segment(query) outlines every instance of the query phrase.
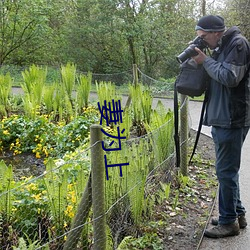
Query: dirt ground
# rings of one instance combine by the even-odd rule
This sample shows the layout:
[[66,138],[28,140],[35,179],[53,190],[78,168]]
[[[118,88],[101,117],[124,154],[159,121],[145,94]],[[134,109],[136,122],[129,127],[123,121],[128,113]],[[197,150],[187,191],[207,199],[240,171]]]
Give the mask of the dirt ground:
[[[214,165],[215,156],[214,151],[214,145],[212,139],[205,135],[201,134],[197,148],[197,153],[194,158],[194,162],[190,165],[188,175],[192,182],[189,184],[179,192],[179,200],[177,209],[173,209],[171,204],[166,204],[165,209],[163,206],[162,208],[168,216],[168,227],[162,230],[161,232],[164,236],[163,240],[164,244],[164,250],[192,250],[199,249],[205,228],[211,212],[214,206],[217,189],[217,182]],[[195,136],[195,132],[191,131],[191,139],[190,147],[192,148]]]

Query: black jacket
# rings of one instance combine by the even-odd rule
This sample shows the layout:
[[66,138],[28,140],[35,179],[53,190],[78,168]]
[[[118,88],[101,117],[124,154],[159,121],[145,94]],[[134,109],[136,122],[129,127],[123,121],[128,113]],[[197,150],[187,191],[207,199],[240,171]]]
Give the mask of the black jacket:
[[227,30],[222,38],[221,44],[218,49],[214,51],[212,57],[207,57],[203,64],[205,69],[211,78],[208,95],[208,101],[204,121],[204,125],[213,126],[217,126],[225,128],[238,128],[248,126],[250,126],[250,74],[249,76],[250,68],[250,46],[248,40],[240,34],[240,30],[236,27],[233,27]]

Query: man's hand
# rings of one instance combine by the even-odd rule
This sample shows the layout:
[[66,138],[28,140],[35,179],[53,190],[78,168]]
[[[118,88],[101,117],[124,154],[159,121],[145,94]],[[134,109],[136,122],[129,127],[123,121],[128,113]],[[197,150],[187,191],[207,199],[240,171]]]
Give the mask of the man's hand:
[[203,64],[203,63],[207,56],[198,48],[196,46],[195,49],[198,54],[197,56],[191,57],[194,59],[197,64]]

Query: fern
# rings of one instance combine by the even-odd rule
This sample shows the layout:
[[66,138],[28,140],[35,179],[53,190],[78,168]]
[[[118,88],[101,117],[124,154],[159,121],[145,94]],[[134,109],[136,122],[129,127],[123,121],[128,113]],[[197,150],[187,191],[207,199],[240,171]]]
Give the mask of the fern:
[[9,73],[5,75],[0,75],[0,114],[7,115],[8,105],[8,98],[11,92],[12,82],[12,80],[10,75]]
[[13,195],[11,191],[14,185],[13,170],[11,165],[10,165],[7,167],[3,160],[1,161],[0,162],[0,212],[6,216],[7,221],[9,221],[11,214],[13,203],[14,196]]
[[53,110],[53,104],[54,96],[55,88],[55,84],[51,86],[47,86],[44,91],[44,94],[43,99],[46,109],[47,113],[51,113]]
[[43,69],[37,66],[33,65],[29,68],[29,69],[22,72],[23,79],[24,81],[21,85],[21,86],[24,91],[24,96],[23,100],[25,104],[25,108],[24,109],[27,115],[33,117],[36,115],[36,111],[40,108],[42,100],[44,87],[45,85],[47,73],[47,68]]
[[72,92],[74,88],[76,79],[76,66],[74,64],[68,63],[67,62],[66,66],[61,66],[61,72],[62,82],[63,86],[66,91],[67,95],[71,101],[72,99]]
[[129,244],[131,244],[131,242],[135,240],[132,236],[126,236],[119,245],[117,249],[118,250],[126,250],[130,249],[128,247]]
[[104,101],[108,102],[112,102],[113,99],[115,102],[119,100],[117,99],[121,99],[117,93],[116,92],[115,84],[114,84],[110,82],[100,82],[99,85],[96,81],[96,86],[99,102],[101,107],[102,106],[104,105]]
[[67,196],[68,178],[66,172],[61,173],[57,170],[55,170],[56,166],[53,160],[51,159],[50,158],[46,165],[46,169],[47,173],[44,179],[44,181],[48,195],[49,200],[49,204],[53,217],[60,228],[63,224],[63,222],[64,212],[66,208],[67,202]]
[[161,102],[159,101],[156,108],[152,113],[151,116],[151,121],[149,125],[149,123],[145,123],[145,127],[148,133],[152,132],[151,137],[153,148],[154,148],[155,158],[159,163],[163,161],[169,156],[173,149],[174,144],[172,136],[174,127],[173,118],[173,112],[171,111],[166,111],[165,108]]
[[80,75],[79,80],[79,85],[77,91],[77,98],[76,98],[78,109],[80,110],[83,108],[88,106],[89,96],[91,88],[92,76],[93,75],[89,72],[86,76],[84,75]]

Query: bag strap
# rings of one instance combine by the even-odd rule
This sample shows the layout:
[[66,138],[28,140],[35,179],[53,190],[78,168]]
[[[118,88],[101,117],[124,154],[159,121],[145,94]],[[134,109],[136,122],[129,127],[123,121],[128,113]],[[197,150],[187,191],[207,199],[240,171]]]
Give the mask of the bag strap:
[[198,143],[202,127],[203,119],[205,111],[207,100],[207,91],[206,89],[205,94],[204,101],[203,101],[200,117],[198,129],[196,135],[196,137],[192,153],[190,157],[189,164],[192,162],[192,159],[195,153]]
[[174,84],[174,122],[175,132],[174,137],[176,153],[176,167],[180,168],[180,147],[179,132],[179,128],[178,130],[179,125],[179,121],[178,104],[178,95],[176,85],[177,79]]
[[[176,155],[176,167],[180,168],[180,148],[179,129],[179,121],[178,102],[178,93],[176,87],[176,83],[175,81],[174,88],[174,122],[175,132],[174,136]],[[195,153],[198,143],[202,127],[202,124],[206,106],[207,102],[208,91],[206,89],[205,94],[204,100],[203,102],[200,117],[199,124],[193,149],[189,162],[189,165],[192,161],[192,159]]]

